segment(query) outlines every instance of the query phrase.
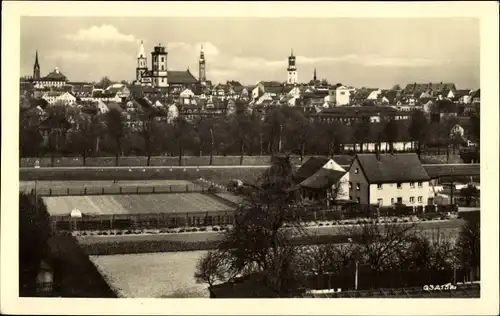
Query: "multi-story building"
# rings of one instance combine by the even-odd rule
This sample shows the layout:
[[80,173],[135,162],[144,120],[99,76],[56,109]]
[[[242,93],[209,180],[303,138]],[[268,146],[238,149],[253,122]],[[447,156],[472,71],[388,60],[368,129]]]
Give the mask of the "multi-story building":
[[360,154],[356,155],[349,168],[349,199],[356,201],[361,204],[369,204],[381,206],[390,206],[396,204],[404,204],[408,206],[423,206],[432,203],[432,196],[430,196],[430,178],[421,163],[418,157],[415,153],[405,153],[403,154]]
[[147,64],[147,59],[144,50],[144,45],[142,41],[137,59],[136,76],[135,84],[145,86],[151,86],[157,88],[164,89],[168,88],[168,91],[173,94],[178,94],[186,88],[196,91],[199,91],[203,81],[206,85],[205,62],[203,51],[201,51],[199,63],[200,65],[200,74],[203,77],[198,79],[193,76],[189,70],[189,68],[185,71],[175,71],[169,70],[167,61],[168,57],[168,52],[165,46],[159,44],[152,49],[151,56],[152,60],[151,63],[152,69],[148,71]]

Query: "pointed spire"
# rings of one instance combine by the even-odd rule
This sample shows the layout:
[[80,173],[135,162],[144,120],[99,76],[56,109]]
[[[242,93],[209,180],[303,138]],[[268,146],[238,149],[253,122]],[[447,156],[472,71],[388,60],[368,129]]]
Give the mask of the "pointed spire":
[[140,57],[144,58],[145,56],[145,52],[143,42],[143,40],[141,40],[141,43],[139,51],[138,58],[142,58]]
[[204,57],[203,44],[201,44],[200,55],[200,59],[204,59]]
[[38,59],[38,51],[36,50],[35,62],[35,66],[37,66],[39,64]]
[[313,79],[315,82],[317,79],[316,68],[314,68],[314,72]]
[[294,56],[293,52],[293,48],[291,48],[291,56],[293,57]]

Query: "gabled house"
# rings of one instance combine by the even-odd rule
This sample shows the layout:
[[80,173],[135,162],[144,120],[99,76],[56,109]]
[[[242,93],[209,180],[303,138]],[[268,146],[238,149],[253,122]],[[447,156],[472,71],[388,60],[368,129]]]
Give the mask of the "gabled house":
[[302,179],[306,175],[310,175],[300,183],[302,197],[308,200],[326,200],[328,204],[333,203],[338,200],[347,200],[349,196],[349,189],[348,185],[349,181],[349,173],[332,159],[324,157],[311,157],[297,172],[295,179],[298,180]]
[[354,200],[361,204],[368,204],[382,206],[390,206],[396,204],[404,204],[410,206],[423,206],[427,204],[432,204],[432,197],[430,194],[430,178],[420,161],[416,153],[390,154],[379,154],[357,154],[349,167],[349,190],[350,200]]

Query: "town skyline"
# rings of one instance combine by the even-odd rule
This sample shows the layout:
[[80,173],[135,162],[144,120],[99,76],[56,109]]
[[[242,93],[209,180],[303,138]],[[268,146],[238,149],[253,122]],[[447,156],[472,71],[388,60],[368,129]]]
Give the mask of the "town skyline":
[[[144,42],[149,67],[152,48],[160,43],[168,48],[168,69],[183,70],[189,69],[197,77],[200,48],[203,44],[206,61],[206,78],[214,83],[236,80],[246,85],[262,81],[286,81],[288,57],[292,48],[297,59],[298,80],[301,84],[311,81],[315,67],[318,79],[325,79],[334,84],[338,82],[357,87],[367,87],[390,88],[396,84],[404,85],[412,82],[455,82],[459,88],[479,89],[479,25],[477,20],[461,18],[418,19],[332,18],[313,19],[301,18],[103,18],[23,17],[21,21],[21,75],[31,75],[36,49],[43,77],[57,67],[72,81],[97,81],[104,76],[116,81],[134,79],[140,42]],[[266,31],[268,36],[262,37],[255,29]],[[231,33],[223,29],[231,24]],[[60,25],[64,25],[64,31],[60,31]],[[57,34],[48,37],[41,34]],[[181,29],[178,25],[188,26]]]

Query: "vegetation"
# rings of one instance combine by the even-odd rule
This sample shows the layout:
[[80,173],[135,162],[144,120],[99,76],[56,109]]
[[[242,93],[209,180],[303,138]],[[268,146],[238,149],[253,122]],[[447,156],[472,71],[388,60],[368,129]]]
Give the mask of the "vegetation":
[[[20,157],[37,157],[48,155],[53,160],[61,156],[81,156],[85,162],[88,157],[113,155],[118,165],[120,156],[142,155],[148,157],[146,164],[149,165],[151,156],[156,155],[178,156],[180,165],[184,155],[196,156],[235,155],[242,157],[246,155],[273,155],[280,152],[290,152],[301,156],[310,155],[319,155],[352,154],[357,151],[345,152],[342,145],[356,143],[361,144],[387,142],[393,150],[393,143],[400,140],[413,141],[416,145],[418,154],[429,144],[440,144],[446,146],[453,143],[450,130],[455,121],[445,118],[446,124],[435,122],[435,131],[431,127],[430,118],[420,111],[412,112],[410,121],[396,121],[382,116],[380,123],[371,123],[367,120],[358,121],[350,125],[343,122],[313,123],[301,107],[277,107],[264,113],[257,105],[250,110],[244,102],[236,101],[235,110],[227,115],[191,119],[181,116],[169,121],[154,107],[143,112],[127,112],[112,108],[109,112],[102,114],[83,108],[68,108],[61,105],[47,106],[43,112],[35,108],[21,111],[20,148]],[[470,119],[473,127],[472,138],[478,141],[478,118],[474,117]]]
[[29,296],[35,296],[36,292],[36,280],[42,260],[48,257],[48,240],[52,234],[49,217],[46,206],[41,198],[20,193],[19,198],[19,295],[24,297]]

